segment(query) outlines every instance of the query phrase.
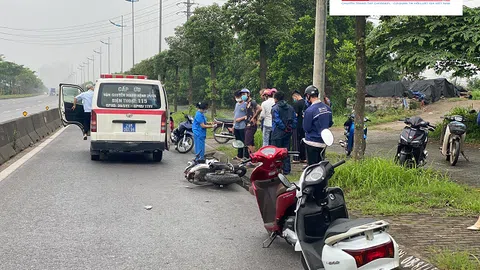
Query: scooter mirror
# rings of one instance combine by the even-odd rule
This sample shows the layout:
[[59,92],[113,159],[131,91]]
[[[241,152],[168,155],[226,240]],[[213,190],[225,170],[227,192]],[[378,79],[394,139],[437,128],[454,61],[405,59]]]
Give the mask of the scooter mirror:
[[332,133],[329,129],[325,129],[321,132],[321,136],[324,142],[327,146],[329,146],[333,145],[334,139],[334,137]]
[[278,176],[282,184],[287,188],[288,188],[292,187],[292,183],[290,183],[290,181],[282,174],[278,174]]
[[238,140],[235,140],[232,142],[232,146],[237,149],[240,149],[245,147],[244,143],[242,141]]

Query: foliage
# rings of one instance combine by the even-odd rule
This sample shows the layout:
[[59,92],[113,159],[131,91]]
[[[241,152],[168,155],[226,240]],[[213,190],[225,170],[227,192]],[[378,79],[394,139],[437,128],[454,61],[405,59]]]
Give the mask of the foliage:
[[480,91],[480,78],[473,78],[469,80],[468,79],[467,85],[467,89],[470,91]]
[[23,95],[28,94],[39,93],[46,90],[46,88],[41,80],[37,76],[34,71],[33,71],[28,68],[9,61],[4,61],[2,55],[0,55],[0,95]]
[[367,41],[369,47],[367,54],[381,64],[376,68],[379,75],[390,70],[402,69],[402,75],[417,75],[426,68],[434,68],[437,73],[453,71],[453,76],[468,77],[473,75],[480,70],[480,61],[477,56],[480,49],[480,34],[478,30],[480,26],[480,8],[471,8],[464,6],[463,16],[452,17],[448,16],[409,16],[381,17],[381,25],[373,30]]
[[[445,115],[461,115],[465,117],[465,125],[467,126],[466,137],[466,142],[475,143],[480,143],[480,126],[478,126],[476,122],[478,113],[470,113],[471,110],[475,108],[472,107],[455,107],[449,112]],[[440,140],[441,132],[442,130],[448,122],[446,121],[436,125],[436,130],[428,135],[433,139]]]
[[350,208],[361,211],[366,214],[380,214],[385,215],[415,212],[427,212],[436,208],[445,208],[447,202],[450,206],[446,210],[458,213],[477,214],[480,210],[480,197],[476,191],[469,187],[452,182],[445,176],[437,172],[427,169],[406,169],[396,165],[394,161],[381,158],[366,158],[362,161],[358,162],[349,161],[337,169],[331,181],[331,185],[342,187],[346,192]]

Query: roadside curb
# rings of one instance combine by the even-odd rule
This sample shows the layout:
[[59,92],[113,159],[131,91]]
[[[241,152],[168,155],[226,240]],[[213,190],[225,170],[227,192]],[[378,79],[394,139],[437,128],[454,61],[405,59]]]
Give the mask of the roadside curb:
[[[400,248],[399,252],[400,262],[400,269],[411,270],[441,270],[424,259],[423,259],[416,256],[404,246],[399,244]],[[248,192],[250,187],[249,179],[246,174],[245,176],[243,176],[241,181],[236,183],[243,188]],[[209,144],[206,144],[207,147],[215,151],[216,158],[221,159],[222,156],[225,157],[225,153],[217,150]],[[249,172],[246,173],[249,174]]]

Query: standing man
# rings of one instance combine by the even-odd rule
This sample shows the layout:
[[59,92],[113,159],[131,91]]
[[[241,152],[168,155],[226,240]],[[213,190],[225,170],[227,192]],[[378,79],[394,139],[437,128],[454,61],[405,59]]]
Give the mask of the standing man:
[[246,104],[247,116],[245,132],[245,144],[247,145],[249,154],[255,152],[255,141],[254,137],[257,130],[257,124],[259,115],[262,110],[261,106],[256,103],[256,101],[251,98],[250,91],[245,88],[240,91],[242,94],[242,99]]
[[295,111],[297,117],[298,123],[296,128],[293,133],[293,151],[299,151],[300,153],[299,157],[294,157],[294,163],[302,162],[300,163],[306,163],[306,155],[305,150],[306,152],[305,146],[303,140],[305,137],[305,132],[303,128],[303,114],[306,109],[306,105],[305,101],[298,90],[295,90],[292,94],[292,96],[294,103],[293,107]]
[[[235,94],[236,106],[235,104],[234,115],[234,131],[235,139],[241,141],[245,144],[245,130],[247,117],[246,112],[246,102],[244,102],[242,98],[242,94],[239,90]],[[237,160],[241,160],[245,157],[244,152],[245,154],[245,150],[244,148],[240,148],[239,150],[238,148],[237,156],[233,159]]]
[[263,121],[263,145],[261,146],[265,146],[270,145],[270,137],[272,129],[272,108],[275,103],[273,96],[277,91],[276,89],[268,89],[263,92],[263,94],[266,99],[261,105],[262,109],[260,116],[260,119],[264,120]]
[[88,91],[82,93],[75,97],[73,103],[72,110],[75,110],[77,102],[78,101],[82,101],[84,112],[84,133],[83,140],[87,140],[87,137],[89,133],[90,129],[91,118],[92,102],[94,91],[94,86],[91,84],[87,84],[86,89],[87,87]]
[[321,132],[325,129],[329,128],[333,125],[332,112],[329,106],[321,102],[319,98],[319,91],[315,86],[311,85],[305,89],[305,99],[311,104],[305,112],[303,122],[303,128],[305,131],[305,137],[304,141],[306,145],[306,150],[308,165],[310,165],[318,163],[324,159],[322,152],[326,146],[321,136]]
[[[272,123],[271,144],[277,147],[282,148],[287,148],[289,151],[290,145],[290,141],[293,131],[296,127],[297,123],[297,118],[293,107],[284,100],[285,96],[283,92],[277,92],[274,97],[275,103],[272,109]],[[287,156],[283,162],[283,174],[287,175],[290,174],[291,169],[290,162],[290,156]]]

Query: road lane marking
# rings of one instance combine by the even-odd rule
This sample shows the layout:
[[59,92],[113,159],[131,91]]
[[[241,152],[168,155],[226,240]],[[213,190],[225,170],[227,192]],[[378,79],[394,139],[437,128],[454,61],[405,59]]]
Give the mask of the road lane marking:
[[16,109],[16,111],[19,111],[21,109]]
[[17,170],[20,167],[32,157],[43,149],[64,131],[67,129],[63,127],[61,127],[61,129],[54,134],[39,145],[34,148],[34,149],[18,160],[9,166],[4,170],[0,172],[0,182],[7,178],[10,174]]

